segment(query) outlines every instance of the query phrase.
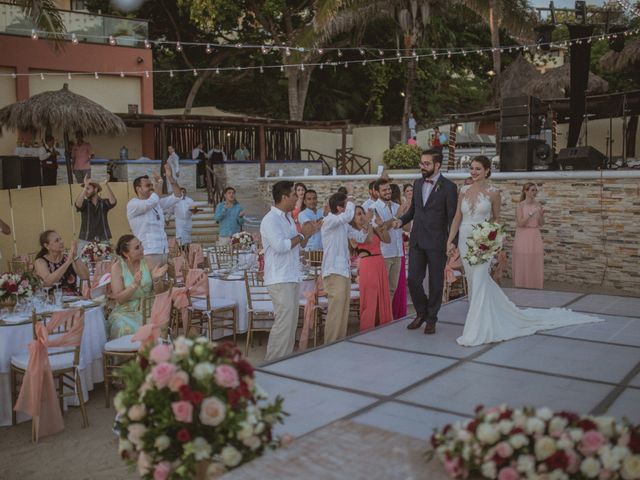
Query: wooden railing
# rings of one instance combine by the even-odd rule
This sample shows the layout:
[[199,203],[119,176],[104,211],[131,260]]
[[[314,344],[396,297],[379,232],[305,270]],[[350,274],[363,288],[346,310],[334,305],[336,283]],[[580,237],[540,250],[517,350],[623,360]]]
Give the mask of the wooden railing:
[[331,172],[333,167],[337,165],[336,158],[319,152],[315,150],[307,149],[301,149],[301,161],[321,161],[323,165],[322,169],[325,174]]
[[348,148],[344,152],[340,149],[336,149],[336,167],[338,172],[342,174],[348,174],[352,175],[359,174],[371,174],[371,158],[353,153],[352,148]]
[[223,192],[226,187],[215,174],[214,170],[208,161],[205,165],[205,185],[207,190],[208,200],[209,204],[215,207],[219,202],[223,200]]

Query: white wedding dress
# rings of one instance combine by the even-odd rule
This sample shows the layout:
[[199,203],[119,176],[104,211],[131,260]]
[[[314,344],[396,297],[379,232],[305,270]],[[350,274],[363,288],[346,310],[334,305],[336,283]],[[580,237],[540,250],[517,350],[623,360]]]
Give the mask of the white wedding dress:
[[578,313],[563,308],[539,309],[520,309],[511,302],[499,285],[494,282],[490,275],[490,262],[472,266],[463,259],[467,249],[466,240],[471,233],[474,225],[489,220],[491,216],[491,202],[487,191],[496,188],[490,186],[475,199],[464,196],[470,186],[465,186],[461,191],[462,198],[461,203],[462,221],[460,226],[458,244],[469,288],[469,309],[466,319],[462,336],[457,339],[457,343],[464,346],[474,346],[533,334],[538,331],[552,329],[571,325],[603,321],[599,318]]

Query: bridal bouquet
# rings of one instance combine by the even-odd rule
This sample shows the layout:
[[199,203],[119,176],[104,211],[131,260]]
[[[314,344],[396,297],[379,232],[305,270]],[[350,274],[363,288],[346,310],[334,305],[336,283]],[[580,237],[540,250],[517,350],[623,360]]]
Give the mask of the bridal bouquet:
[[253,245],[254,241],[253,237],[250,233],[245,231],[241,231],[231,236],[231,244],[240,248],[245,249]]
[[431,439],[432,450],[442,463],[449,478],[467,478],[471,476],[502,480],[533,479],[590,479],[623,480],[640,479],[640,426],[616,421],[611,417],[580,416],[569,412],[554,412],[548,408],[531,408],[514,409],[504,405],[490,409],[477,408],[475,418],[436,430]]
[[34,275],[29,273],[5,273],[0,276],[0,302],[15,300],[17,294],[17,298],[27,298],[33,296],[34,291],[37,287],[38,282]]
[[107,259],[111,255],[112,251],[110,244],[93,241],[85,245],[81,252],[81,256],[89,262],[93,263]]
[[117,421],[120,434],[119,453],[131,464],[136,464],[142,478],[151,480],[206,478],[216,478],[226,472],[263,454],[267,449],[276,447],[277,441],[272,432],[274,424],[283,420],[282,400],[279,396],[273,403],[266,403],[266,395],[255,382],[253,367],[242,356],[238,348],[230,343],[217,344],[204,338],[193,340],[180,336],[172,346],[164,344],[155,346],[141,357],[141,364],[132,361],[123,368],[124,389],[115,397],[114,404],[119,415]]
[[484,263],[491,260],[501,249],[505,238],[505,230],[503,226],[497,223],[486,221],[474,226],[472,231],[466,241],[468,249],[464,259],[471,265],[476,265]]

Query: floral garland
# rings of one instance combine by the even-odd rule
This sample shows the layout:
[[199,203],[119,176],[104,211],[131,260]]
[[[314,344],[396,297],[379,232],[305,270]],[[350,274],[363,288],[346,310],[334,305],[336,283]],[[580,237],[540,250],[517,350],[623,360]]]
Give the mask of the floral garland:
[[107,243],[92,241],[85,245],[82,250],[81,255],[86,261],[93,263],[106,259],[111,255],[112,251],[111,246]]
[[443,464],[445,470],[450,478],[467,478],[471,476],[502,480],[534,479],[557,480],[572,479],[627,480],[640,479],[640,426],[618,421],[611,417],[580,416],[566,411],[554,412],[550,409],[528,407],[516,409],[503,405],[495,408],[486,409],[481,406],[477,408],[475,418],[436,430],[431,438],[431,455],[435,454]]
[[262,455],[267,449],[276,447],[278,443],[272,433],[273,425],[283,420],[282,398],[277,397],[273,403],[266,404],[266,395],[255,382],[253,366],[242,357],[239,349],[231,343],[218,344],[203,338],[193,340],[180,336],[172,346],[163,344],[154,347],[140,358],[143,365],[132,361],[123,368],[123,377],[126,388],[116,396],[114,403],[119,415],[117,422],[120,433],[120,455],[131,464],[137,463],[139,473],[145,479],[163,480],[192,479],[202,464],[207,464],[207,478],[220,476],[225,472]]
[[26,272],[21,274],[17,273],[5,273],[0,276],[0,301],[10,300],[17,295],[20,298],[27,298],[33,296],[35,290],[38,284],[38,279],[31,273]]
[[473,226],[472,232],[466,240],[466,244],[468,249],[464,259],[471,265],[476,265],[484,263],[491,260],[501,249],[506,236],[504,227],[497,223],[487,221]]

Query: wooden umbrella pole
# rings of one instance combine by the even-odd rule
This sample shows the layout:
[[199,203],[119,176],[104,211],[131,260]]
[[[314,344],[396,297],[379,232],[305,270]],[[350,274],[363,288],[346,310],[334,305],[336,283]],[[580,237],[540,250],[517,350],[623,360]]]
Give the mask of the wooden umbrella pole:
[[73,176],[71,160],[71,154],[70,141],[69,136],[67,131],[65,130],[63,134],[65,154],[65,162],[67,170],[68,182],[71,185],[73,182]]

